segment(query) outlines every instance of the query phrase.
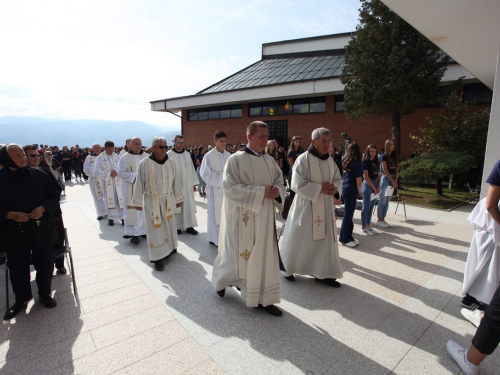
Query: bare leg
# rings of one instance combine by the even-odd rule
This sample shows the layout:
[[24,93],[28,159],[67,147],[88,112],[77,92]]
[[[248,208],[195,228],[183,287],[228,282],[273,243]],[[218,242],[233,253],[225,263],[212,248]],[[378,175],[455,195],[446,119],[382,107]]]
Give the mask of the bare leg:
[[468,350],[467,355],[467,360],[471,363],[477,366],[488,356],[486,355],[481,353],[473,346],[475,345],[471,345]]

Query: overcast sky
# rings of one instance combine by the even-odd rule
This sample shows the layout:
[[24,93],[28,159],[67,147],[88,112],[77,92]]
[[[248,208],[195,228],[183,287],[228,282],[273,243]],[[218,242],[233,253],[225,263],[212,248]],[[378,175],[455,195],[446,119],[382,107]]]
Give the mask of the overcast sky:
[[149,101],[193,94],[259,60],[262,43],[354,31],[358,20],[359,0],[262,0],[248,1],[226,0],[153,0],[149,1],[115,0],[18,0],[1,2],[0,14],[0,116],[27,116],[66,119],[136,120],[163,126],[180,126],[180,119],[170,114],[151,112]]

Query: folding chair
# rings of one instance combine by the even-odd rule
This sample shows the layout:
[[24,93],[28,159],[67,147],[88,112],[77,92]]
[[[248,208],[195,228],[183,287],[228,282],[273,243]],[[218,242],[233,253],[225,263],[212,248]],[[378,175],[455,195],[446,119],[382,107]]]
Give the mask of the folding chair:
[[402,197],[398,195],[397,196],[393,196],[390,201],[393,202],[397,202],[396,211],[395,209],[395,213],[396,215],[400,202],[401,204],[402,202],[404,211],[405,219],[407,219],[406,211],[405,206],[405,197]]
[[[54,258],[57,259],[61,257],[66,257],[66,261],[72,277],[73,287],[74,293],[76,297],[77,293],[77,289],[75,277],[73,261],[72,257],[71,248],[69,244],[67,233],[67,229],[64,227],[65,238],[64,245],[61,249],[54,250]],[[6,305],[7,311],[10,307],[9,294],[9,276],[8,259],[5,264],[5,270],[6,292]]]

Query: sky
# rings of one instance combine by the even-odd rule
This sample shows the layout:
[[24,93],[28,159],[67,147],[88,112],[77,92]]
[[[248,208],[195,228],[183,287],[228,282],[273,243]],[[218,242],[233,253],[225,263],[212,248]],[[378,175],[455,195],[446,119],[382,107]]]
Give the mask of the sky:
[[180,119],[170,113],[151,112],[150,101],[193,94],[260,60],[262,43],[354,31],[358,22],[359,0],[261,0],[249,1],[227,0],[145,0],[141,1],[123,0],[20,0],[12,1],[2,0],[0,8],[0,116],[17,116],[70,119],[136,120],[163,127],[180,127]]

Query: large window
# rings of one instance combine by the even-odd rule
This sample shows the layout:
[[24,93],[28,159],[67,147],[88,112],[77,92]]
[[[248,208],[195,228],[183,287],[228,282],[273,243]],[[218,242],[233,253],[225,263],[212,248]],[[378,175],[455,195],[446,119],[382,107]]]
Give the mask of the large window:
[[268,117],[275,116],[279,116],[295,114],[322,113],[326,112],[326,97],[317,97],[274,101],[270,101],[254,103],[249,103],[249,117],[264,116]]
[[335,106],[334,108],[335,112],[344,112],[344,95],[335,95]]
[[488,87],[481,83],[477,83],[473,84],[467,84],[464,86],[463,101],[471,103],[491,103],[492,99],[492,91]]
[[237,118],[242,117],[242,107],[241,103],[236,105],[219,106],[215,107],[203,108],[188,110],[188,121],[198,121],[212,119]]

